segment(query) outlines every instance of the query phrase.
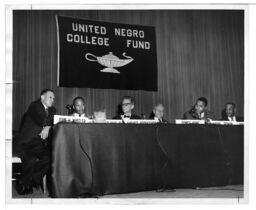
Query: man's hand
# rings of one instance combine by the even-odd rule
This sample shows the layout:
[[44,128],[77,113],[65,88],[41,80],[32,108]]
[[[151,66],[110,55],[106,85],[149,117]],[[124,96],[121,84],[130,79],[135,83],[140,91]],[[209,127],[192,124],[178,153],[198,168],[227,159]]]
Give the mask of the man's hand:
[[50,126],[47,126],[43,127],[43,129],[40,134],[39,134],[42,139],[45,140],[48,136],[49,134]]
[[212,119],[208,118],[206,118],[205,122],[207,123],[211,123],[212,121]]

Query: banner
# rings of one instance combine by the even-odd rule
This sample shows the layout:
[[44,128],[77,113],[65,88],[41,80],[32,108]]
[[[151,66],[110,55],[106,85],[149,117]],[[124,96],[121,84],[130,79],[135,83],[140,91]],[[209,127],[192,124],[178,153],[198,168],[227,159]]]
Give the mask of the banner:
[[116,89],[139,90],[157,91],[157,62],[156,47],[155,28],[151,26],[132,25],[106,22],[89,20],[60,16],[56,16],[58,37],[58,86],[63,87],[82,87],[93,88]]

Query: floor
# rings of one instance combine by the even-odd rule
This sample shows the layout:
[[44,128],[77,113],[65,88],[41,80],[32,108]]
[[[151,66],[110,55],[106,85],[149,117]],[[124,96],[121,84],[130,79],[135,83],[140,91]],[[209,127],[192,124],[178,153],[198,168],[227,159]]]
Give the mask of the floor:
[[[105,198],[239,198],[243,198],[244,194],[243,185],[228,185],[230,186],[218,187],[201,188],[195,189],[176,189],[173,191],[166,191],[162,192],[150,191],[138,192],[134,193],[120,194],[105,195],[101,197],[98,197],[98,199]],[[33,194],[27,195],[18,195],[13,185],[12,190],[12,198],[49,198],[48,193],[44,194],[41,190],[34,190]]]

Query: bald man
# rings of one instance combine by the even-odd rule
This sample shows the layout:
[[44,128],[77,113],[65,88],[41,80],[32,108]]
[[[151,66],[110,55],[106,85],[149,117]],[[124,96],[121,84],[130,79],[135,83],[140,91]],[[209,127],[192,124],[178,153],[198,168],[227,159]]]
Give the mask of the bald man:
[[165,119],[164,118],[164,107],[163,105],[159,103],[160,104],[155,105],[153,109],[152,113],[150,117],[150,119],[154,119],[158,121],[160,123],[167,123],[169,122]]

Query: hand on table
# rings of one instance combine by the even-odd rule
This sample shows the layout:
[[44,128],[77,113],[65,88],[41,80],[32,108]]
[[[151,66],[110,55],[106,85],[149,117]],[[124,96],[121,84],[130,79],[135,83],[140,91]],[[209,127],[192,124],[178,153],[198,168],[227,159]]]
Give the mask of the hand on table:
[[50,126],[47,126],[43,127],[43,129],[40,134],[39,134],[42,139],[45,140],[48,136],[49,134]]

